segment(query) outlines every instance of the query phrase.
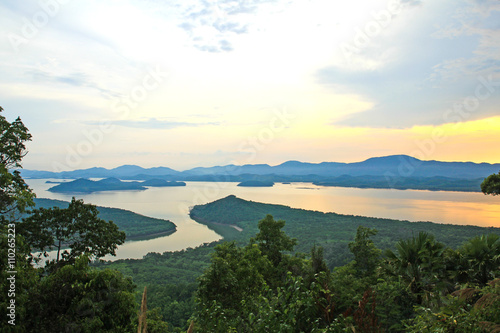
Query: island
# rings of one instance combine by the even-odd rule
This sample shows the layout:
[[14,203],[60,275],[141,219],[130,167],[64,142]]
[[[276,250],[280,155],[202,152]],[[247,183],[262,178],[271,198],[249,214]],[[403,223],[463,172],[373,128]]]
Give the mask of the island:
[[146,187],[142,186],[142,182],[123,182],[116,178],[108,178],[97,181],[93,181],[88,179],[81,178],[76,180],[69,182],[62,183],[51,188],[47,190],[51,192],[62,193],[89,193],[105,191],[139,190],[146,190]]
[[270,181],[262,181],[254,180],[250,180],[248,181],[244,181],[238,184],[237,186],[244,187],[272,187],[274,186],[274,182]]

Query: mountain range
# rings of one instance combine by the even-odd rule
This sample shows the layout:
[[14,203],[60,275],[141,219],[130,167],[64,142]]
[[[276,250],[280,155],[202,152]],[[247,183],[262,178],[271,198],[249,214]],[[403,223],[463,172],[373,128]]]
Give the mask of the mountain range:
[[279,165],[273,166],[266,164],[250,164],[239,166],[231,165],[208,167],[198,167],[183,171],[179,171],[166,167],[143,168],[136,165],[125,165],[112,169],[97,167],[70,171],[56,172],[33,170],[20,170],[23,178],[51,178],[66,179],[89,178],[105,178],[114,177],[120,179],[146,180],[151,179],[182,180],[202,180],[209,181],[213,180],[232,181],[263,179],[267,180],[271,178],[277,181],[326,181],[339,177],[349,176],[354,177],[367,176],[384,177],[385,179],[442,177],[458,179],[476,179],[485,177],[500,170],[500,164],[461,162],[424,161],[405,155],[393,155],[382,157],[374,157],[361,162],[349,163],[330,162],[314,163],[308,163],[296,161],[288,161]]

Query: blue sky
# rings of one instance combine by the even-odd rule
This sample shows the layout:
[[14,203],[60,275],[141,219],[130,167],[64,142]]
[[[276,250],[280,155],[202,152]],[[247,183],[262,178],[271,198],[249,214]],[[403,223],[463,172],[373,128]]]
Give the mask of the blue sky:
[[12,120],[19,114],[34,136],[23,164],[27,169],[66,170],[96,166],[115,167],[124,164],[136,164],[146,167],[163,165],[180,170],[197,166],[255,163],[279,164],[287,160],[353,162],[380,155],[405,154],[429,160],[500,162],[498,129],[500,125],[500,1],[425,1],[409,0],[336,2],[329,0],[269,0],[149,1],[7,0],[0,3],[0,105],[5,109],[4,116]]

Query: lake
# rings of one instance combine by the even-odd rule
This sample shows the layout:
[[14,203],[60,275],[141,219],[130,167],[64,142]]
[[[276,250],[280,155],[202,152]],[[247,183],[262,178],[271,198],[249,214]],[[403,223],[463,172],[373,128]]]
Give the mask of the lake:
[[150,188],[145,191],[118,191],[76,195],[47,192],[48,189],[56,184],[46,184],[47,179],[27,179],[26,181],[35,192],[38,198],[46,198],[70,201],[73,196],[86,202],[101,206],[125,209],[148,216],[170,220],[177,225],[177,230],[174,234],[150,240],[126,242],[118,248],[116,257],[109,256],[104,259],[142,258],[147,253],[179,250],[222,239],[219,235],[207,227],[192,220],[188,216],[189,208],[197,204],[204,204],[233,194],[242,199],[266,203],[281,204],[296,208],[343,214],[366,216],[414,221],[430,221],[440,223],[500,227],[500,198],[485,195],[480,193],[408,190],[374,189],[365,189],[334,187],[321,187],[306,183],[277,184],[273,187],[237,187],[238,183],[190,182],[184,187],[164,187]]

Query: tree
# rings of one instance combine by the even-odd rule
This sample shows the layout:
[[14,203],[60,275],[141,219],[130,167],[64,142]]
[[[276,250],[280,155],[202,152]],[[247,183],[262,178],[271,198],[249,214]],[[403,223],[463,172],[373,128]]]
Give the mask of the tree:
[[388,258],[388,263],[394,273],[407,285],[409,289],[417,298],[417,303],[421,304],[428,296],[437,294],[430,292],[436,289],[436,284],[446,284],[444,260],[443,258],[445,249],[444,245],[436,241],[434,236],[424,232],[420,232],[417,236],[407,240],[402,240],[396,243],[396,254],[390,250],[385,251]]
[[493,174],[484,179],[482,183],[481,184],[481,189],[484,194],[490,194],[494,196],[500,194],[500,172],[497,174]]
[[[33,201],[34,195],[22,178],[18,170],[10,171],[14,168],[21,168],[21,160],[27,153],[25,143],[31,140],[31,135],[19,117],[12,124],[1,115],[0,116],[0,221],[4,224],[9,220],[13,221],[13,215],[17,213],[22,213],[28,207],[34,205]],[[0,113],[4,110],[0,107]]]
[[196,314],[197,320],[203,328],[203,332],[223,332],[230,331],[231,327],[238,327],[247,317],[246,313],[255,311],[255,300],[266,286],[263,274],[268,271],[271,264],[268,259],[264,256],[255,244],[244,248],[239,247],[233,242],[226,242],[216,246],[215,251],[212,255],[211,264],[205,272],[199,279],[199,285],[196,299],[198,310]]
[[297,240],[288,236],[282,229],[285,224],[284,220],[275,221],[271,215],[267,215],[266,217],[258,222],[259,233],[251,240],[251,243],[255,242],[264,255],[266,255],[276,268],[281,262],[283,257],[282,252],[285,251],[292,251],[297,242]]
[[[0,257],[0,291],[1,295],[0,308],[1,322],[4,326],[1,332],[18,332],[17,327],[5,324],[9,319],[14,323],[19,324],[27,313],[26,306],[29,301],[30,293],[37,288],[38,277],[35,270],[25,259],[29,252],[29,248],[21,237],[17,234],[18,230],[17,220],[27,207],[33,206],[34,193],[29,188],[22,178],[19,171],[12,169],[21,168],[21,161],[27,152],[25,143],[31,140],[31,136],[19,117],[12,123],[0,114]],[[13,306],[13,300],[15,304],[15,314],[8,308]],[[4,110],[0,106],[0,113]]]
[[240,301],[248,297],[252,297],[259,292],[265,283],[263,275],[269,268],[270,264],[267,258],[263,257],[257,246],[252,246],[243,248],[239,247],[233,242],[226,242],[215,246],[215,252],[212,254],[211,265],[199,279],[198,298],[202,304],[207,304],[214,300],[226,309],[239,309]]
[[355,241],[348,244],[350,250],[354,256],[354,265],[359,277],[364,277],[368,275],[373,275],[377,266],[381,252],[381,250],[376,247],[370,237],[377,234],[378,230],[368,228],[363,226],[359,226],[356,234]]
[[[31,250],[41,251],[45,256],[48,250],[57,249],[56,264],[61,260],[68,262],[72,262],[83,253],[96,258],[102,257],[108,254],[115,255],[116,248],[125,241],[125,233],[119,230],[117,226],[111,221],[106,221],[99,218],[96,206],[89,204],[84,204],[83,200],[77,200],[73,197],[71,202],[66,210],[55,207],[47,209],[42,208],[33,210],[32,214],[20,224],[20,231],[30,246]],[[71,251],[63,250],[66,246]]]
[[500,276],[500,237],[497,233],[473,237],[458,250],[459,254],[464,260],[466,268],[467,278],[467,282],[475,284],[482,287],[486,285],[488,281],[490,281]]

